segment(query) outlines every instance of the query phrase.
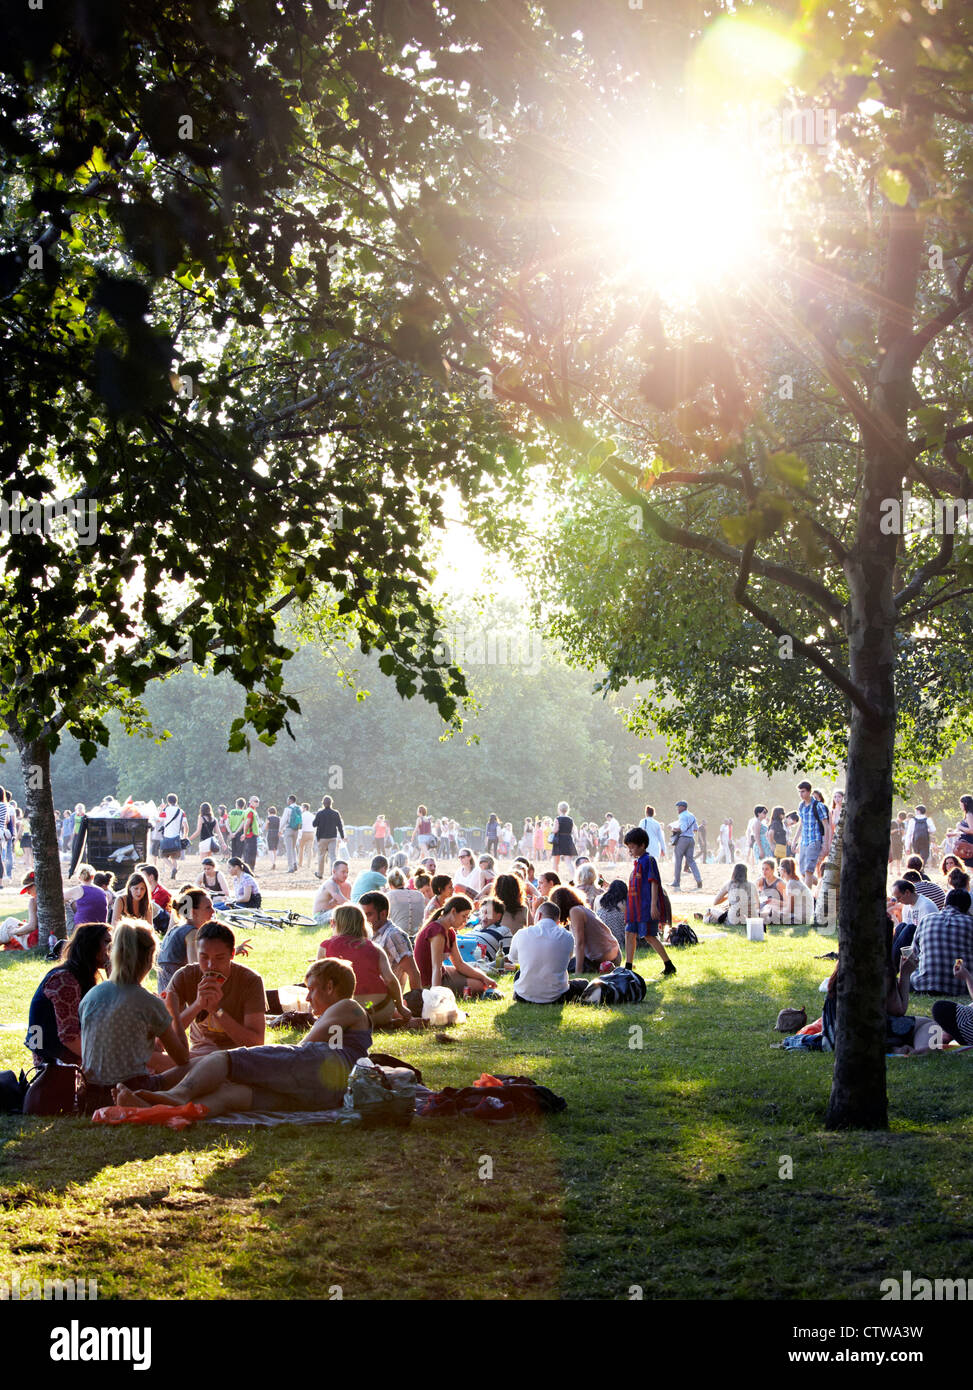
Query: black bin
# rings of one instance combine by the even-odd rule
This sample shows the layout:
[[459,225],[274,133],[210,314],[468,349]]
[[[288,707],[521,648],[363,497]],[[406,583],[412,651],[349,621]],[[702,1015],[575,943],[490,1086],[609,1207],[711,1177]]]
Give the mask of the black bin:
[[72,876],[79,862],[86,862],[95,870],[115,873],[116,881],[124,882],[136,864],[145,861],[149,827],[149,820],[137,818],[102,818],[84,817],[74,837],[69,875]]

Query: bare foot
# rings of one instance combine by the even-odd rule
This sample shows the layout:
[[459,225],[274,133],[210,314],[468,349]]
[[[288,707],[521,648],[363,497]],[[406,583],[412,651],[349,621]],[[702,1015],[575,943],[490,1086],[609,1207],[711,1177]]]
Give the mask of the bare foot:
[[149,1106],[158,1104],[168,1106],[177,1107],[185,1103],[184,1098],[177,1096],[174,1092],[141,1090],[134,1093],[137,1098],[134,1103]]
[[119,1084],[112,1090],[116,1105],[128,1107],[143,1107],[152,1103],[141,1098],[150,1093],[133,1091],[123,1084]]

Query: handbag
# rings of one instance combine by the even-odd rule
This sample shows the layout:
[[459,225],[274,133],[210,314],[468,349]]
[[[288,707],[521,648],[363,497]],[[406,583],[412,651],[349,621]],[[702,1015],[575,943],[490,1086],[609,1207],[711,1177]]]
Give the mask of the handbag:
[[807,1024],[807,1017],[806,1010],[803,1006],[799,1009],[793,1008],[785,1008],[780,1011],[776,1022],[774,1026],[776,1031],[783,1033],[795,1033]]
[[29,1083],[23,1103],[23,1113],[37,1115],[73,1115],[78,1113],[78,1095],[81,1073],[80,1067],[72,1064],[46,1063],[38,1069],[38,1073]]
[[973,842],[963,839],[959,839],[951,852],[956,857],[965,861],[973,860]]

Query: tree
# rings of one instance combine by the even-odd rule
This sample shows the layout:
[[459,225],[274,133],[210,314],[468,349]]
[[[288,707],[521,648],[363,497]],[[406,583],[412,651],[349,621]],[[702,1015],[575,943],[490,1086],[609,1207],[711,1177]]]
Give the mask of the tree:
[[[884,1017],[885,881],[895,768],[896,674],[947,669],[929,716],[921,690],[909,734],[931,755],[969,721],[968,691],[956,683],[956,616],[970,592],[970,550],[947,522],[915,534],[902,522],[903,488],[929,504],[970,501],[968,382],[973,256],[969,12],[908,3],[893,14],[879,6],[771,7],[767,12],[674,17],[670,6],[529,5],[458,6],[445,76],[460,73],[469,85],[455,87],[459,118],[471,132],[482,107],[496,136],[474,153],[447,140],[438,193],[455,222],[490,219],[492,246],[469,245],[442,271],[430,327],[455,371],[475,380],[482,371],[517,437],[536,436],[536,460],[605,480],[639,515],[644,531],[723,578],[740,609],[803,662],[805,682],[783,677],[770,642],[762,671],[739,673],[781,691],[826,690],[821,706],[847,717],[847,809],[841,889],[838,1045],[827,1122],[832,1128],[886,1126]],[[763,265],[724,288],[675,305],[628,273],[607,219],[592,218],[606,189],[606,157],[633,129],[642,149],[659,138],[650,99],[666,101],[677,132],[697,98],[752,91],[767,99],[767,81],[778,84],[766,111],[811,126],[810,148],[783,145],[775,152],[781,201]],[[801,698],[787,708],[803,739],[814,732],[818,705]],[[733,191],[715,210],[711,249],[731,233]],[[783,353],[792,361],[786,381],[767,377]],[[818,124],[840,136],[813,147]],[[778,754],[763,742],[752,750],[761,762]],[[457,326],[457,306],[480,309]],[[645,222],[666,210],[662,195]],[[638,181],[637,163],[620,172]]]
[[145,727],[141,696],[151,681],[208,654],[247,691],[244,713],[231,726],[230,747],[245,747],[248,727],[269,743],[299,705],[285,689],[277,614],[326,590],[338,621],[352,626],[364,648],[382,647],[381,669],[404,695],[420,693],[450,720],[465,690],[459,671],[434,659],[437,616],[429,601],[423,549],[446,479],[475,477],[497,457],[485,411],[418,373],[424,351],[399,330],[394,354],[369,339],[376,324],[391,328],[409,317],[392,306],[410,271],[397,263],[392,281],[381,277],[381,221],[363,183],[381,184],[389,160],[408,184],[422,164],[423,124],[411,118],[409,92],[382,63],[415,42],[409,14],[398,14],[394,41],[346,10],[301,2],[98,5],[81,0],[74,7],[23,8],[9,18],[0,66],[0,347],[6,380],[0,411],[0,459],[8,486],[0,583],[5,614],[0,649],[0,722],[19,752],[36,850],[39,916],[44,929],[60,931],[63,921],[48,762],[63,730],[77,738],[85,760],[108,738],[105,710],[117,710],[126,729]]

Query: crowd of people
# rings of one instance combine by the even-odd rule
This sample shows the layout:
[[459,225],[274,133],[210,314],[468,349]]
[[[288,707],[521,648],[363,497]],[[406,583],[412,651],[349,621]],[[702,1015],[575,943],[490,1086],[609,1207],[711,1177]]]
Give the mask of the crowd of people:
[[[677,973],[662,937],[683,868],[701,881],[695,855],[699,825],[683,800],[668,827],[657,820],[652,805],[636,826],[610,825],[612,856],[591,857],[564,801],[551,819],[550,858],[539,864],[526,852],[502,863],[499,817],[490,819],[484,852],[457,845],[457,870],[447,871],[431,851],[443,845],[424,806],[418,808],[411,855],[377,832],[370,865],[352,876],[340,813],[326,796],[312,826],[319,886],[311,910],[324,932],[304,982],[314,1023],[300,1045],[266,1044],[268,990],[260,974],[242,963],[251,946],[217,917],[222,908],[259,908],[262,898],[251,853],[232,853],[257,836],[259,800],[239,801],[229,835],[205,802],[193,831],[174,794],[165,797],[150,856],[121,882],[82,863],[64,901],[76,924],[65,943],[52,943],[56,961],[38,985],[30,1007],[27,1042],[38,1064],[73,1062],[83,1069],[87,1109],[109,1103],[178,1105],[202,1099],[211,1111],[326,1108],[339,1104],[349,1070],[369,1049],[374,1028],[423,1028],[424,992],[444,988],[463,999],[495,997],[498,979],[513,972],[513,1002],[538,1007],[578,998],[592,973],[634,968],[637,950],[655,951],[665,980]],[[973,918],[967,861],[973,858],[973,797],[965,796],[939,884],[929,877],[935,845],[919,806],[908,833],[913,852],[891,886],[888,904],[888,1037],[895,1050],[922,1051],[940,1034],[973,1044],[973,1007],[954,998],[973,991]],[[755,916],[772,925],[813,920],[813,886],[829,853],[843,795],[836,791],[830,806],[803,780],[795,812],[756,806],[746,839],[759,869],[753,881],[745,858],[737,862],[706,916],[712,922],[738,926]],[[203,850],[198,876],[172,891],[161,879],[175,875],[189,839]],[[931,1018],[908,1016],[909,999],[917,992],[953,996],[933,1004]],[[303,809],[286,824],[288,860],[299,855],[304,830]],[[824,1037],[834,1036],[836,971],[830,983],[822,1021]],[[36,887],[30,870],[21,885],[36,925]],[[620,851],[631,863],[626,877],[610,874]],[[216,860],[227,853],[225,874]]]

